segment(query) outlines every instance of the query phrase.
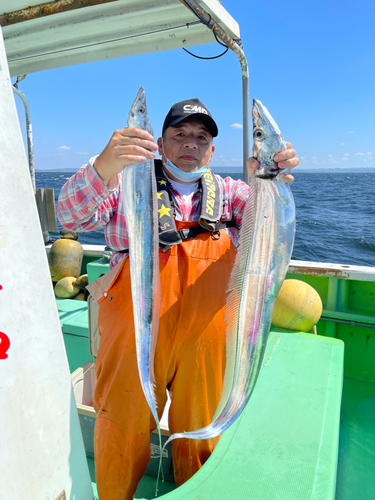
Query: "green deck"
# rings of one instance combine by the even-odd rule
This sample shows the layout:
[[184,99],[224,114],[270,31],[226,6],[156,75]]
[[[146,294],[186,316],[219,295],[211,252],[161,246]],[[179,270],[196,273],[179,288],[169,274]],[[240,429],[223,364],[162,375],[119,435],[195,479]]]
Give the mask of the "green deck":
[[[268,499],[322,499],[351,500],[356,497],[366,500],[375,498],[375,367],[375,332],[373,328],[322,321],[318,323],[318,335],[288,333],[278,329],[272,329],[263,368],[253,395],[242,417],[223,436],[209,461],[190,481],[166,497],[170,500],[183,498],[222,499],[224,491],[227,498]],[[375,283],[294,274],[287,277],[308,281],[321,295],[324,307],[323,317],[343,319],[342,315],[367,324],[375,324]],[[71,372],[91,359],[88,348],[86,304],[71,300],[57,301]],[[137,489],[136,498],[155,498],[155,478],[145,476]],[[90,282],[104,272],[100,262],[94,262],[92,267]],[[343,390],[340,419],[339,414],[341,391],[343,349],[341,339],[345,344]],[[160,495],[167,493],[175,486],[167,482],[160,485]],[[93,460],[87,459],[94,482]],[[338,428],[340,432],[338,445]]]

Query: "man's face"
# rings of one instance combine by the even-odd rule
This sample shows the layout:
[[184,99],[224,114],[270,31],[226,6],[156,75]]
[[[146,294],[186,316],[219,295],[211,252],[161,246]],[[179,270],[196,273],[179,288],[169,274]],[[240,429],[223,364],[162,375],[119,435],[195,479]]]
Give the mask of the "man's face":
[[[166,129],[164,135],[164,152],[168,159],[181,170],[189,172],[197,170],[202,167],[207,165],[211,160],[215,148],[212,142],[212,136],[210,132],[202,122],[192,119],[188,119],[175,126],[171,126]],[[157,142],[159,147],[159,154],[163,155],[162,146],[162,138],[159,138]],[[167,159],[163,156],[164,161]]]

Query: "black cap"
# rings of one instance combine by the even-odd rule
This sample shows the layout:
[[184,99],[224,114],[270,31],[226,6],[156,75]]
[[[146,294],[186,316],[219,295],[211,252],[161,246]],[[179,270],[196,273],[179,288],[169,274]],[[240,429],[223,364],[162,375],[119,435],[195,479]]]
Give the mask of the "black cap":
[[218,134],[218,128],[211,114],[201,101],[195,97],[191,99],[185,100],[174,104],[171,108],[165,119],[163,126],[162,135],[168,127],[177,125],[187,118],[194,118],[204,123],[215,138]]

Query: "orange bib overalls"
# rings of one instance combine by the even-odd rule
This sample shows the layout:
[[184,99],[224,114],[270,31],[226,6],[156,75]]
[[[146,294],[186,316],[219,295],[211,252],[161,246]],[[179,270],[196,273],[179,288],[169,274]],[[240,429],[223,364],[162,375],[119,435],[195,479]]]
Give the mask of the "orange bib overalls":
[[[208,425],[211,421],[220,399],[225,366],[225,326],[224,321],[226,289],[235,256],[234,246],[226,232],[221,230],[221,238],[215,241],[209,232],[174,246],[165,255],[160,250],[161,306],[159,330],[155,359],[156,394],[158,411],[160,419],[167,400],[166,389],[171,392],[171,404],[169,414],[169,427],[171,433],[195,430]],[[100,299],[99,328],[101,339],[96,363],[97,379],[94,400],[94,406],[98,416],[95,429],[95,456],[97,485],[100,500],[131,500],[138,484],[145,471],[150,455],[150,433],[156,426],[143,393],[139,378],[136,357],[129,261],[128,257],[122,264],[119,272],[107,292],[107,296]],[[177,487],[188,480],[208,459],[218,441],[219,437],[209,440],[176,439],[172,443],[175,480]],[[176,221],[177,230],[185,228],[198,223]]]

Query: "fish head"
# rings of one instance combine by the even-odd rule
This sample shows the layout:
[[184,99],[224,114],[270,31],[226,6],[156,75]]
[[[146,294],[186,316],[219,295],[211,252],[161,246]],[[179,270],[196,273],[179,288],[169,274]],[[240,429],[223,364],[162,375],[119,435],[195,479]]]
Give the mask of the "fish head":
[[280,131],[276,123],[266,108],[259,100],[253,99],[253,108],[252,112],[253,118],[253,137],[254,141],[253,150],[253,156],[257,159],[260,164],[259,169],[255,171],[255,175],[262,178],[271,179],[277,176],[280,170],[272,158],[278,153],[286,149],[286,144]]
[[128,124],[127,122],[129,128],[137,128],[148,131],[153,136],[153,132],[149,118],[147,110],[146,99],[146,95],[143,87],[141,87],[138,92],[134,101],[130,109],[128,116]]

